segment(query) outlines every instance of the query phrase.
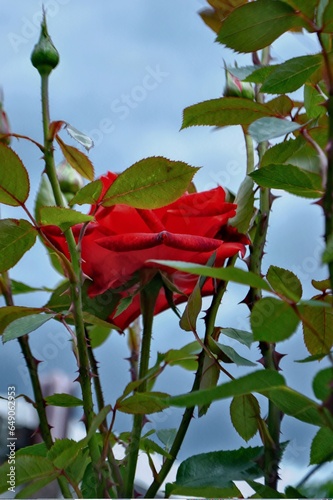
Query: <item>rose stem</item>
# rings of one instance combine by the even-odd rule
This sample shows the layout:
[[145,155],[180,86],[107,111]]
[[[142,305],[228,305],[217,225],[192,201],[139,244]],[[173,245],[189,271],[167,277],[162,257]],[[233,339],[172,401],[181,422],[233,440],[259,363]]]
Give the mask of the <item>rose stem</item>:
[[[82,291],[81,287],[82,279],[82,273],[80,265],[80,257],[72,231],[69,229],[64,232],[70,255],[73,271],[70,277],[70,287],[74,318],[76,330],[79,361],[79,375],[78,380],[81,386],[86,427],[88,432],[94,416],[92,390],[91,385],[89,360],[86,342],[84,324],[82,312]],[[51,184],[56,203],[60,207],[65,207],[59,183],[57,178],[53,152],[53,139],[49,137],[49,127],[50,123],[49,112],[48,81],[48,75],[41,75],[41,89],[42,111],[44,142],[44,152],[45,170]],[[96,436],[89,440],[89,449],[92,462],[96,468],[100,458],[100,453]]]
[[[147,285],[142,288],[140,295],[141,312],[143,321],[143,327],[139,368],[139,379],[143,379],[146,377],[149,367],[150,347],[151,343],[154,312],[156,302],[161,286],[160,279],[156,277]],[[140,414],[135,414],[133,420],[133,424],[127,456],[128,458],[124,493],[126,498],[133,498],[134,481],[138,457],[141,434],[143,425],[144,415]],[[136,390],[136,392],[141,393],[147,391],[147,380],[143,380]]]
[[[187,432],[195,410],[195,406],[186,408],[176,435],[170,450],[169,452],[170,458],[166,458],[158,474],[145,494],[145,498],[153,498],[158,491],[173,465],[176,459]],[[223,281],[220,281],[217,287],[216,293],[214,294],[210,308],[208,309],[205,321],[206,326],[205,331],[205,346],[214,329],[216,316],[223,296],[226,290],[227,282]],[[202,372],[205,355],[205,350],[203,349],[200,354],[198,360],[198,365],[191,391],[192,392],[199,390],[202,376]],[[228,260],[227,266],[234,266],[236,259],[236,255]]]
[[[327,147],[326,145],[327,162],[326,169],[327,167],[325,192],[323,200],[323,206],[325,217],[325,239],[326,245],[332,241],[333,235],[333,72],[330,58],[325,46],[325,34],[318,33],[319,44],[321,45],[325,68],[328,90],[328,95],[327,106],[329,125]],[[333,261],[331,260],[328,265],[330,281],[332,290],[333,290]]]
[[[51,433],[46,414],[45,408],[45,404],[39,379],[38,374],[38,366],[39,362],[33,355],[29,343],[29,335],[25,335],[18,338],[19,344],[26,362],[35,398],[35,405],[39,420],[39,430],[47,448],[50,449],[53,444]],[[5,299],[6,306],[13,306],[14,304],[9,276],[7,272],[2,272],[2,280],[0,280],[0,289]],[[58,476],[57,480],[62,493],[65,498],[73,498],[64,477]]]
[[[90,363],[97,403],[98,409],[100,411],[105,407],[105,403],[99,374],[98,365],[92,348],[88,336],[88,332],[86,331],[87,344]],[[115,480],[115,486],[120,499],[122,495],[123,481],[122,477],[120,473],[119,467],[114,456],[112,448],[109,444],[105,442],[104,446],[107,451],[106,455]],[[102,425],[104,425],[106,430],[103,434],[105,440],[109,440],[109,432],[107,432],[107,421],[105,420]]]
[[[264,440],[264,468],[265,484],[276,490],[278,479],[278,471],[280,459],[280,429],[282,413],[273,402],[269,401],[268,405],[267,428],[271,439]],[[259,211],[257,219],[257,227],[253,243],[250,247],[250,257],[249,270],[261,276],[262,272],[262,260],[264,253],[264,248],[266,241],[271,203],[271,197],[270,190],[266,188],[260,188],[260,192]],[[265,369],[278,370],[274,360],[275,344],[261,341],[259,345],[263,358]],[[256,302],[262,298],[262,293],[260,289],[251,288],[249,294],[249,301],[248,305],[251,310]],[[259,164],[268,146],[267,142],[261,142],[258,146]],[[268,65],[270,58],[269,47],[262,50],[262,65]],[[260,92],[260,87],[258,87],[256,99],[260,103],[264,102],[263,96]]]

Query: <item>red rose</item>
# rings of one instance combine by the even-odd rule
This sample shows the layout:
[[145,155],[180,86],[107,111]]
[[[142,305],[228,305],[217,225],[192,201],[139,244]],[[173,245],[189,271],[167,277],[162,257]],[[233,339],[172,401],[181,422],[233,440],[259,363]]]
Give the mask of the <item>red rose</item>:
[[[211,256],[215,252],[215,267],[223,266],[225,259],[240,252],[244,255],[245,245],[249,243],[248,239],[226,223],[236,214],[236,205],[225,201],[225,191],[220,187],[199,193],[185,194],[174,202],[159,209],[149,210],[136,209],[125,205],[117,205],[110,207],[92,206],[89,214],[94,214],[96,222],[89,223],[82,241],[82,271],[93,281],[88,290],[91,297],[99,295],[110,289],[126,288],[126,284],[140,271],[150,268],[157,268],[166,272],[169,279],[181,293],[174,293],[173,300],[176,305],[185,301],[192,291],[199,277],[147,262],[152,259],[186,261],[205,265]],[[127,309],[115,317],[110,316],[108,320],[123,330],[140,315],[139,295],[135,293],[139,287],[135,283],[120,293],[121,298],[129,295],[134,297]],[[50,241],[68,256],[65,239],[58,229],[49,227],[43,229]],[[156,314],[170,307],[162,288],[155,307]],[[116,178],[115,174],[109,173],[101,178],[103,183],[103,195]],[[202,291],[203,295],[213,294],[214,286],[212,279],[207,279]],[[81,226],[74,226],[74,235],[78,236]]]

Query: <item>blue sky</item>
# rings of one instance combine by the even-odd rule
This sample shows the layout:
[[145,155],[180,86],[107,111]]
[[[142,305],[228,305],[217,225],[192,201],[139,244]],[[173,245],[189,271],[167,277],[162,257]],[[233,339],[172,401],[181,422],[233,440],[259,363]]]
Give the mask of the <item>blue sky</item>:
[[[93,137],[96,145],[89,154],[98,176],[109,170],[120,172],[142,158],[159,155],[202,167],[194,180],[199,190],[210,189],[220,183],[236,192],[245,172],[245,156],[241,131],[236,126],[214,132],[210,127],[197,127],[180,131],[183,109],[191,104],[221,96],[224,84],[224,63],[251,64],[250,56],[238,56],[214,42],[214,33],[206,27],[197,12],[206,5],[204,0],[189,1],[169,0],[124,0],[120,2],[77,0],[45,0],[49,31],[60,54],[60,63],[50,79],[51,120],[64,120]],[[3,4],[0,22],[0,81],[5,97],[4,103],[13,131],[41,141],[39,75],[30,62],[31,51],[38,38],[42,1],[15,0]],[[304,283],[304,294],[308,299],[313,293],[309,281],[326,277],[326,272],[318,264],[322,247],[323,221],[320,208],[303,199],[283,194],[274,204],[264,262],[264,271],[271,264],[292,269]],[[230,426],[227,404],[218,404],[209,411],[205,421],[196,419],[180,456],[216,449],[235,448],[243,443]],[[75,368],[72,354],[67,346],[66,335],[57,323],[30,335],[34,350],[46,361],[40,366],[44,373],[59,367],[73,376]],[[118,395],[117,389],[122,380],[127,381],[129,367],[122,359],[127,356],[126,340],[113,334],[106,346],[96,352],[101,361],[106,396],[112,399]],[[279,346],[279,351],[290,354],[282,361],[283,373],[292,386],[312,395],[311,384],[314,367],[292,362],[307,355],[300,332]],[[37,244],[11,273],[12,277],[35,286],[52,286],[59,280],[59,276],[51,270],[44,250]],[[0,346],[0,392],[6,389],[7,384],[17,383],[18,392],[31,392],[16,342]],[[286,418],[283,427],[283,440],[292,439],[292,444],[285,457],[294,464],[305,466],[308,459],[305,448],[315,430]],[[192,341],[191,335],[180,331],[176,317],[167,312],[156,319],[154,337],[157,349],[163,350]],[[237,306],[245,291],[235,285],[227,294],[219,319],[223,325],[246,329],[248,312],[244,305]],[[272,53],[276,63],[293,56],[315,53],[317,46],[313,39],[289,34],[274,44]],[[32,208],[43,165],[39,151],[29,143],[13,141],[13,146],[24,162],[31,177],[31,194],[28,205]],[[170,375],[171,391],[187,391],[191,383],[191,375],[175,369]],[[157,426],[176,427],[178,413],[171,410],[155,420]],[[17,297],[17,304],[39,305],[47,301],[44,294]],[[18,210],[1,206],[1,217],[22,217]],[[255,345],[249,353],[241,349],[239,353],[256,361],[259,355]],[[161,379],[161,387],[166,389],[168,381]],[[62,138],[71,142],[65,131]],[[119,425],[119,429],[126,425],[125,419]],[[57,151],[57,161],[63,159]]]

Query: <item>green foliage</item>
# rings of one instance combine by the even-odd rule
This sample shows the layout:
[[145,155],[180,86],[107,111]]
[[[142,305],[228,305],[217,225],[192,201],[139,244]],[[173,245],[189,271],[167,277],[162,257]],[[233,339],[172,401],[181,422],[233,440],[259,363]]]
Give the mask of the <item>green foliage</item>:
[[309,56],[302,56],[291,59],[277,66],[274,71],[270,73],[268,77],[264,82],[262,86],[261,91],[265,93],[275,94],[282,93],[287,93],[295,91],[307,82],[313,73],[319,69],[322,63],[322,55],[320,54]]
[[54,317],[55,313],[49,314],[44,313],[40,314],[30,314],[23,317],[20,317],[11,322],[4,330],[2,335],[3,343],[17,338],[30,333],[36,330],[44,324]]
[[297,303],[302,297],[302,286],[300,281],[295,274],[288,270],[283,269],[276,266],[271,265],[269,268],[266,276],[267,280],[270,284],[275,292],[284,297],[292,301]]
[[0,272],[6,271],[13,267],[34,244],[37,237],[37,232],[30,222],[23,219],[18,220],[14,219],[4,219],[0,221]]
[[253,139],[259,143],[273,139],[278,137],[287,135],[301,128],[300,124],[284,119],[273,117],[263,117],[251,123],[248,130]]
[[269,188],[280,189],[284,190],[289,193],[299,196],[309,198],[320,198],[323,194],[323,189],[320,175],[310,172],[291,164],[283,165],[276,164],[272,165],[267,165],[250,174],[257,184],[263,187]]
[[294,309],[287,303],[272,297],[264,297],[255,303],[251,313],[250,321],[255,340],[263,340],[269,342],[278,342],[287,339],[295,332],[299,322],[299,318]]
[[103,185],[101,179],[96,180],[91,182],[85,186],[80,189],[75,196],[71,199],[70,204],[72,206],[75,204],[81,205],[84,204],[93,204],[97,202],[102,192]]
[[310,456],[310,464],[320,464],[329,461],[333,461],[333,430],[327,427],[324,427],[319,429],[313,440],[311,445]]
[[232,481],[256,479],[262,476],[262,471],[258,464],[258,462],[263,453],[263,448],[259,447],[252,448],[241,448],[237,450],[210,452],[192,456],[181,463],[178,470],[175,483],[167,485],[167,494],[176,494],[190,496],[219,497],[227,497],[237,495],[237,488]]
[[59,227],[63,231],[65,231],[71,227],[77,224],[88,222],[93,220],[94,217],[83,214],[72,209],[57,207],[41,207],[39,213],[40,219],[40,224],[45,225],[54,225]]
[[[227,80],[223,96],[185,107],[181,128],[200,126],[222,127],[240,125],[245,138],[246,156],[243,180],[233,194],[226,189],[227,200],[237,204],[236,214],[225,228],[212,208],[212,238],[241,241],[248,237],[249,249],[242,268],[235,264],[236,256],[230,258],[223,267],[214,267],[215,254],[207,256],[207,266],[174,260],[150,260],[138,270],[133,281],[122,284],[122,269],[111,268],[122,285],[92,298],[90,285],[95,276],[86,276],[94,266],[86,266],[79,251],[86,241],[75,240],[71,230],[73,226],[98,223],[94,217],[68,207],[86,205],[112,207],[119,204],[145,210],[156,209],[172,203],[186,192],[196,192],[192,179],[198,168],[159,156],[140,160],[118,175],[106,193],[101,179],[94,180],[94,167],[87,155],[64,142],[58,135],[62,128],[88,152],[94,143],[90,138],[64,121],[50,122],[46,88],[49,74],[58,62],[58,54],[48,34],[44,15],[41,37],[32,54],[32,63],[42,75],[43,145],[26,137],[41,150],[45,166],[35,198],[35,216],[29,210],[30,182],[27,167],[8,144],[8,137],[0,139],[0,203],[21,209],[28,219],[0,219],[0,293],[6,305],[0,308],[0,332],[3,342],[18,339],[30,373],[43,443],[17,451],[15,468],[16,486],[21,486],[16,498],[35,496],[41,488],[58,478],[64,497],[70,497],[69,484],[79,498],[126,498],[134,495],[133,485],[139,448],[147,454],[154,478],[152,485],[154,496],[172,465],[197,407],[199,417],[204,417],[211,404],[222,399],[230,399],[230,418],[236,432],[247,442],[257,434],[263,446],[195,455],[180,463],[175,482],[166,484],[166,496],[179,495],[194,497],[243,497],[235,481],[244,481],[255,490],[254,498],[301,498],[304,490],[288,486],[283,494],[277,491],[278,471],[284,444],[280,443],[280,416],[285,415],[318,428],[309,453],[310,464],[319,466],[333,460],[332,366],[317,369],[312,382],[315,401],[291,388],[279,371],[280,353],[276,351],[276,343],[286,341],[295,333],[302,335],[310,357],[297,361],[307,363],[332,358],[333,336],[332,290],[333,284],[333,163],[331,154],[333,107],[332,43],[333,19],[333,2],[325,0],[208,0],[209,7],[199,14],[217,35],[217,41],[229,49],[251,55],[248,64],[225,68]],[[265,253],[273,201],[272,188],[303,197],[321,207],[325,224],[325,243],[321,264],[327,265],[329,279],[311,280],[317,294],[309,300],[304,296],[307,276],[301,281],[292,271],[273,265],[265,269]],[[28,335],[52,319],[72,333],[73,341],[67,344],[73,347],[79,371],[80,397],[58,393],[41,397],[38,364],[30,351]],[[130,377],[113,407],[105,403],[94,349],[101,346],[115,327],[109,323],[132,311],[139,296],[144,317],[143,333],[137,324],[132,326],[129,350]],[[66,257],[44,237],[54,266],[65,278],[53,291],[11,279],[8,271],[17,264],[48,226],[56,226],[66,241],[70,257]],[[180,318],[180,328],[196,339],[177,349],[170,344],[165,353],[157,353],[155,364],[150,365],[147,339],[152,337],[153,302],[146,292],[148,283],[156,284],[156,263],[164,269],[158,281],[157,304],[163,292],[169,306]],[[45,410],[46,406],[81,407],[87,433],[80,441],[64,438],[53,441]],[[303,30],[315,34],[319,43],[319,53],[295,57],[278,64],[272,58],[269,45],[288,31],[299,32]],[[249,307],[249,331],[218,325],[217,312],[230,283],[240,284],[247,292],[243,303]],[[157,430],[156,435],[163,447],[151,439],[154,429],[141,436],[146,416],[161,412],[172,406],[186,408],[178,429]],[[162,372],[168,373],[175,366],[195,373],[192,390],[170,394],[152,389]],[[55,170],[53,152],[56,142],[71,172],[86,179],[89,183],[69,183]],[[14,306],[15,296],[37,291],[47,291],[51,294],[44,307]],[[235,347],[238,343],[249,348],[255,343],[261,352],[263,369],[253,369],[257,364],[239,354]],[[117,435],[115,431],[117,412],[133,415],[133,429]],[[8,490],[9,461],[0,467],[0,494]],[[127,453],[123,461],[114,458],[112,446],[118,442],[124,444]],[[201,318],[202,299],[213,282],[212,301]],[[163,456],[162,470],[157,470],[151,459],[152,452]],[[177,309],[178,299],[186,302],[182,316]],[[99,274],[110,264],[103,254]],[[247,366],[247,375],[238,376],[238,366]],[[255,393],[260,395],[265,419],[261,418],[261,410]],[[187,274],[192,275],[184,289],[176,281],[186,282]],[[7,118],[0,101],[0,121]],[[201,225],[199,205],[197,225]],[[225,378],[218,384],[221,370]],[[264,476],[265,484],[256,482]]]
[[193,126],[201,125],[205,125],[221,127],[229,125],[239,125],[246,126],[261,117],[269,116],[273,114],[269,108],[263,104],[257,103],[245,98],[231,97],[225,97],[218,99],[214,99],[193,105],[184,109],[183,118],[182,129]]
[[258,432],[258,420],[260,417],[260,407],[257,399],[251,394],[234,397],[230,405],[230,410],[231,422],[240,436],[246,441],[252,438]]
[[56,136],[57,141],[65,158],[70,165],[82,176],[90,181],[94,181],[94,168],[91,162],[87,156],[75,147],[66,144],[61,140],[59,136]]
[[0,173],[0,203],[13,206],[20,206],[24,204],[28,197],[30,188],[28,173],[19,157],[11,148],[0,143],[0,162],[1,166]]
[[162,157],[152,157],[141,160],[130,167],[120,174],[112,184],[103,197],[103,206],[111,206],[119,203],[129,205],[133,207],[147,209],[158,208],[174,201],[182,195],[186,190],[193,176],[198,169],[190,166],[183,162],[172,161]]
[[276,0],[273,2],[269,0],[258,0],[255,2],[246,4],[234,10],[226,19],[222,24],[222,28],[218,35],[217,40],[221,43],[239,52],[243,52],[247,53],[256,51],[270,45],[274,41],[285,32],[293,28],[298,28],[304,24],[301,18],[293,8],[284,2]]

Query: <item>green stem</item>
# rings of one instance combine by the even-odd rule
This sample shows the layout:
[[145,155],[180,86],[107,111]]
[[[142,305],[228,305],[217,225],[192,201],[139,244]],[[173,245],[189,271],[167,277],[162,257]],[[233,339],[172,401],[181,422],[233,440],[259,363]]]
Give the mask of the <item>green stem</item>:
[[[325,237],[326,245],[332,241],[333,235],[333,91],[329,96],[327,104],[329,121],[329,136],[326,150],[327,152],[327,170],[325,192],[323,201],[323,205],[325,216]],[[328,265],[330,279],[332,290],[333,288],[333,260]]]
[[[53,442],[47,418],[45,404],[38,374],[38,366],[39,362],[33,355],[29,343],[29,338],[28,334],[18,338],[18,339],[29,373],[35,400],[35,405],[39,420],[39,431],[48,449],[52,448]],[[11,289],[10,280],[7,272],[3,272],[0,284],[1,291],[5,299],[6,306],[13,306],[14,304]],[[65,478],[60,476],[57,480],[62,493],[65,498],[73,498],[67,484]]]
[[[94,416],[92,389],[91,386],[89,361],[82,310],[82,292],[81,288],[82,278],[82,274],[80,262],[80,257],[72,231],[69,229],[64,232],[70,255],[73,272],[70,277],[70,287],[73,313],[76,330],[79,361],[79,375],[78,379],[81,386],[85,419],[85,424],[88,431],[90,427]],[[49,110],[48,81],[48,75],[41,75],[41,82],[42,112],[44,142],[44,150],[45,170],[50,182],[57,205],[61,207],[65,206],[59,183],[57,178],[53,152],[53,142],[49,135],[49,127],[50,123]],[[97,438],[92,438],[89,442],[89,449],[92,462],[96,469],[100,459],[100,453]],[[96,484],[99,484],[98,479]]]
[[[159,472],[146,492],[145,498],[154,498],[170,471],[176,459],[185,437],[194,414],[195,406],[186,409],[183,415],[181,422],[169,453],[170,457],[165,460]],[[205,331],[205,338],[204,342],[206,346],[208,339],[213,333],[216,317],[222,298],[226,290],[227,282],[222,281],[218,284],[216,292],[213,297],[212,302],[207,312],[205,322],[206,326]],[[190,393],[199,390],[200,386],[205,355],[205,350],[203,349],[200,354],[198,360],[198,366]],[[227,266],[233,266],[237,257],[235,256],[228,260]]]
[[247,165],[246,171],[247,175],[254,171],[255,166],[254,159],[254,150],[253,141],[250,135],[243,130],[246,149],[246,153]]
[[[143,327],[141,349],[140,354],[139,379],[143,379],[142,383],[138,386],[137,391],[141,393],[147,391],[147,381],[146,377],[149,367],[150,349],[155,305],[161,286],[159,279],[153,280],[147,286],[143,287],[140,293],[141,306],[141,310],[143,321]],[[125,489],[124,493],[126,498],[133,498],[133,492],[135,475],[138,457],[141,434],[143,425],[144,415],[140,414],[135,414],[133,420],[133,424],[130,443],[128,447],[128,457],[126,475]]]
[[[119,468],[111,447],[109,443],[110,432],[108,430],[107,421],[105,420],[102,425],[104,426],[103,433],[102,431],[104,443],[104,447],[107,451],[103,456],[107,456],[109,465],[112,472],[113,478],[119,499],[122,497],[123,481]],[[98,365],[92,348],[88,341],[88,352],[91,369],[92,373],[98,409],[100,411],[105,407],[105,403],[99,374]],[[88,336],[87,331],[85,336]]]

